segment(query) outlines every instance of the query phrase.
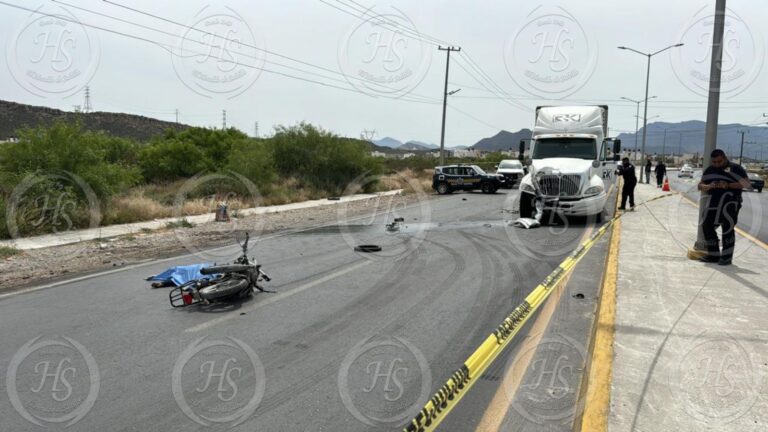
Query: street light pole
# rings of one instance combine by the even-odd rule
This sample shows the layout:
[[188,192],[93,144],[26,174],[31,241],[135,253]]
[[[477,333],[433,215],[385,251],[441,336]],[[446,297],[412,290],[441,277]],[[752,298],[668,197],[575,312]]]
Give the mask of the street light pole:
[[[703,166],[705,170],[710,164],[711,152],[715,149],[717,137],[721,78],[723,46],[723,40],[726,5],[726,0],[716,0],[712,47],[708,101],[705,142],[703,158]],[[704,192],[700,192],[699,207],[699,220],[697,238],[693,248],[688,253],[688,259],[699,259],[707,254],[707,244],[703,234],[702,223],[705,217],[708,203]]]
[[[644,130],[641,151],[641,157],[644,156],[647,137],[647,119],[649,84],[651,57],[672,48],[683,46],[683,42],[682,43],[674,44],[652,53],[646,53],[624,46],[618,46],[619,49],[632,51],[639,54],[647,57],[647,66],[644,110]],[[640,181],[642,182],[642,169]]]
[[[636,132],[634,138],[634,145],[635,163],[638,163],[637,153],[638,149],[637,145],[638,139],[638,135],[639,111],[639,104],[643,102],[643,100],[636,100],[629,98],[625,97],[621,97],[621,99],[627,100],[636,104],[636,116],[635,114],[636,122]],[[656,98],[658,96],[652,96],[648,99]],[[643,158],[640,158],[641,163]],[[642,172],[642,165],[641,167],[640,166]],[[642,182],[642,177],[641,180]]]

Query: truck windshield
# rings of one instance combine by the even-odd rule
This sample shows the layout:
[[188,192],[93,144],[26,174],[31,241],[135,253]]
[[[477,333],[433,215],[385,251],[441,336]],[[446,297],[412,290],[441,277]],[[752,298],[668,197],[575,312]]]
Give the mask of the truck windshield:
[[554,158],[559,157],[585,159],[593,160],[597,159],[597,153],[594,139],[586,138],[567,138],[550,138],[538,140],[535,143],[532,158],[537,159]]
[[499,164],[498,168],[501,169],[522,169],[522,165],[520,162],[516,161],[503,161]]

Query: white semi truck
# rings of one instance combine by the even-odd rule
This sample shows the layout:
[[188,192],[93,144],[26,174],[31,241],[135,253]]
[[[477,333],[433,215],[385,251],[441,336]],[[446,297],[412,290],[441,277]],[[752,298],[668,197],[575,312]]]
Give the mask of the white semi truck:
[[[594,216],[600,223],[606,206],[610,185],[615,182],[616,161],[620,159],[620,140],[608,138],[608,105],[594,106],[541,106],[536,108],[536,118],[530,142],[530,166],[520,185],[520,217],[528,218],[557,214],[564,216]],[[520,158],[524,161],[525,141],[520,142]]]

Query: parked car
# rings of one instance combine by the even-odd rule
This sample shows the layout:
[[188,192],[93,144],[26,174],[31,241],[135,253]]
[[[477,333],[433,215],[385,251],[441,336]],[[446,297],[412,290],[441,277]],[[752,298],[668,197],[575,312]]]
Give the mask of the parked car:
[[488,174],[476,165],[467,165],[460,164],[454,165],[436,167],[433,177],[432,188],[440,194],[447,194],[457,190],[480,190],[484,193],[494,193],[505,184],[504,176],[495,174]]
[[693,173],[694,171],[692,167],[688,165],[684,165],[680,170],[677,177],[681,178],[686,177],[693,178]]
[[505,187],[512,188],[516,183],[520,181],[525,174],[525,170],[521,162],[517,160],[503,160],[496,166],[496,173],[505,177]]
[[764,180],[759,174],[755,173],[748,173],[748,178],[753,188],[759,193],[761,193],[764,186],[765,181]]

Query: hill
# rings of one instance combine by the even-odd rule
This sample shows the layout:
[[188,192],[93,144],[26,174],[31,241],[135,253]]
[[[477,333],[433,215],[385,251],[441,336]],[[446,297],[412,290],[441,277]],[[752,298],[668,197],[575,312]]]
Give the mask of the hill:
[[384,138],[377,140],[373,140],[372,142],[377,145],[382,147],[397,148],[403,145],[404,144],[400,141],[396,139],[389,137],[384,137]]
[[16,135],[17,130],[27,127],[48,126],[57,121],[68,123],[80,121],[86,130],[97,131],[103,131],[109,134],[121,137],[134,139],[138,141],[147,141],[156,136],[161,135],[167,129],[185,130],[191,126],[130,114],[102,112],[81,113],[69,112],[51,108],[29,105],[6,101],[0,101],[0,139],[5,139]]
[[522,129],[514,133],[504,130],[491,137],[481,139],[471,147],[477,150],[492,151],[509,150],[518,150],[520,139],[531,139],[531,129]]
[[[691,154],[703,152],[705,132],[705,122],[696,120],[677,123],[657,122],[652,123],[647,126],[646,153],[685,153]],[[738,157],[742,138],[739,131],[745,131],[744,140],[744,157],[760,158],[761,149],[764,157],[768,157],[768,153],[761,148],[763,143],[768,142],[768,128],[738,124],[722,124],[718,126],[717,147],[723,149],[732,157]],[[634,149],[636,141],[638,149],[642,146],[643,129],[641,127],[635,142],[635,133],[622,133],[617,136],[621,139],[623,149]]]
[[411,140],[397,148],[401,150],[420,151],[430,151],[435,149],[439,149],[439,146],[433,144],[429,144],[418,141]]

